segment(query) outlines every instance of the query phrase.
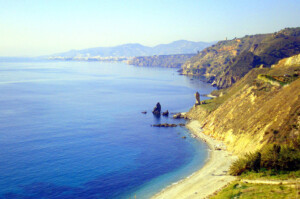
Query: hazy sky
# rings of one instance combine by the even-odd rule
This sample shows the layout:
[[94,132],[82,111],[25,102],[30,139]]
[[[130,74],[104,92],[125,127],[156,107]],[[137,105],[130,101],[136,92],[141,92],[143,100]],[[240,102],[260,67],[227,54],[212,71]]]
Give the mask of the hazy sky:
[[213,41],[236,37],[241,37],[247,34],[267,33],[274,32],[286,27],[295,27],[300,26],[300,0],[0,0],[0,56],[32,56],[43,55],[77,49],[104,46],[111,46],[128,43],[140,43],[144,45],[152,46],[163,43],[169,43],[176,40],[184,39],[194,41]]

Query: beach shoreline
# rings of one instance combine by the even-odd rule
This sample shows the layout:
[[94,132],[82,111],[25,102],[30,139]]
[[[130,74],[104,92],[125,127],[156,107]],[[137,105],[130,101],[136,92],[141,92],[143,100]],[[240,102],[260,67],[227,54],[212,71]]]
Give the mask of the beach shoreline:
[[[152,199],[166,199],[170,198],[174,199],[178,198],[182,199],[187,198],[191,199],[194,198],[206,198],[221,189],[236,178],[227,174],[229,168],[231,164],[236,158],[228,152],[222,142],[216,140],[202,133],[202,130],[199,122],[195,120],[191,120],[186,126],[194,137],[203,141],[207,143],[210,151],[209,156],[204,166],[199,170],[195,172],[191,175],[169,186],[153,196]],[[217,150],[216,148],[220,149],[222,150]]]

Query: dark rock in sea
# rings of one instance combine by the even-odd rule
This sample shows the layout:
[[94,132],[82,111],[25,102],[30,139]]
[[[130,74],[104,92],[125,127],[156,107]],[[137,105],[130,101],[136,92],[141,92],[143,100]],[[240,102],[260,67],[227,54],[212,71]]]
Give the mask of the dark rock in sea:
[[167,110],[161,114],[164,116],[168,116],[169,114],[168,110]]
[[182,136],[183,139],[186,139],[186,136]]
[[147,114],[147,111],[142,111],[144,112],[140,112],[143,114]]
[[155,124],[150,126],[157,127],[177,127],[177,125],[175,124],[171,124],[166,123],[162,124]]
[[185,126],[185,124],[183,123],[181,123],[177,125],[181,126]]
[[154,115],[159,116],[161,112],[161,106],[159,102],[158,102],[154,108],[152,112]]

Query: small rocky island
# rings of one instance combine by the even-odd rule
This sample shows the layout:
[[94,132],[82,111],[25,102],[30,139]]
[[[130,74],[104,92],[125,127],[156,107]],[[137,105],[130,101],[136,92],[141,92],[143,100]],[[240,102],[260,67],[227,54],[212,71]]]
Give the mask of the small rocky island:
[[161,114],[164,116],[168,116],[169,114],[168,110],[167,110]]
[[158,102],[154,108],[152,112],[155,116],[160,116],[161,112],[161,106],[159,102]]

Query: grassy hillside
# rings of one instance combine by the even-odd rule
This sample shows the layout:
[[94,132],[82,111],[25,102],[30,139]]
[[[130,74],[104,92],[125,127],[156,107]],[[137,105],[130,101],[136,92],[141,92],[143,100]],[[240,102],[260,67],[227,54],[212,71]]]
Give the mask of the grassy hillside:
[[298,183],[294,182],[289,183],[291,184],[267,184],[251,183],[247,183],[240,181],[234,181],[228,186],[219,193],[214,196],[211,197],[211,199],[222,199],[241,198],[248,199],[259,198],[280,199],[297,199],[299,192],[298,194],[299,187]]
[[[261,149],[266,145],[271,143],[286,144],[292,144],[300,135],[300,80],[299,76],[300,66],[300,54],[293,57],[282,60],[278,65],[275,65],[271,68],[257,68],[253,69],[239,81],[230,88],[219,90],[212,93],[218,96],[217,98],[206,100],[204,104],[198,106],[194,106],[187,114],[188,118],[198,119],[201,123],[205,133],[210,135],[220,140],[223,140],[230,150],[237,154],[243,154]],[[260,77],[272,77],[272,81],[278,82],[278,84],[270,83],[269,79]]]
[[182,74],[189,75],[194,75],[205,76],[211,84],[220,88],[227,88],[247,74],[252,68],[265,67],[269,67],[279,61],[280,59],[292,56],[300,53],[300,28],[286,28],[276,33],[270,34],[263,34],[247,36],[226,41],[221,41],[214,45],[205,49],[185,63],[182,67],[183,71]]

